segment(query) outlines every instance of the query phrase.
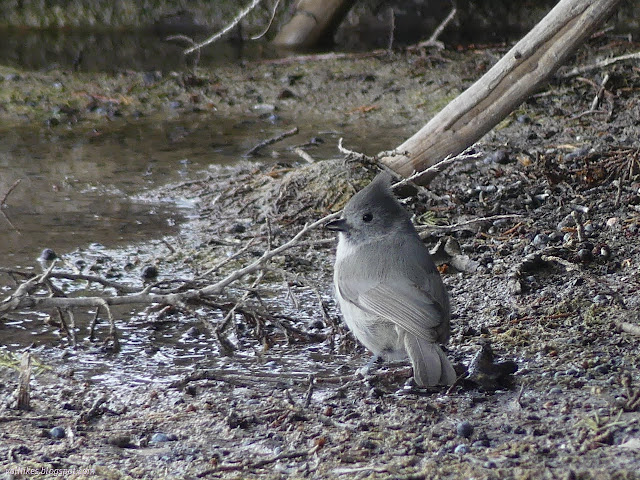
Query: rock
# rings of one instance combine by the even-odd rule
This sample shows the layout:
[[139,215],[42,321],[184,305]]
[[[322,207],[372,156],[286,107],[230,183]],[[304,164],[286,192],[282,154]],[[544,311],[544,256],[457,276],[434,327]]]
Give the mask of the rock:
[[157,278],[158,274],[158,268],[152,265],[148,265],[143,268],[141,274],[142,278],[146,280],[151,280]]
[[540,233],[535,236],[532,242],[532,244],[538,248],[542,248],[546,246],[550,241],[551,240],[549,236],[543,233]]
[[153,434],[150,440],[150,443],[160,443],[177,440],[177,437],[174,435],[170,435],[160,432]]
[[49,432],[49,437],[57,439],[61,439],[66,437],[66,433],[64,428],[60,426],[59,426],[52,428]]
[[469,438],[472,434],[474,430],[474,426],[469,422],[467,421],[462,421],[457,425],[456,430],[457,435],[464,438]]

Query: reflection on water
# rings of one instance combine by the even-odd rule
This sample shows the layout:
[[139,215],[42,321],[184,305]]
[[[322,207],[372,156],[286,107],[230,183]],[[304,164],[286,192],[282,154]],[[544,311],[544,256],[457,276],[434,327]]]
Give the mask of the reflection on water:
[[[12,66],[27,70],[45,70],[55,68],[85,72],[118,72],[127,70],[144,71],[182,71],[193,66],[193,56],[183,56],[185,44],[166,40],[168,34],[145,31],[126,31],[118,30],[89,32],[85,30],[16,30],[0,30],[0,65]],[[198,65],[208,67],[218,64],[263,58],[275,56],[268,46],[258,42],[236,43],[221,41],[202,51]],[[204,34],[200,34],[195,38],[207,38]]]

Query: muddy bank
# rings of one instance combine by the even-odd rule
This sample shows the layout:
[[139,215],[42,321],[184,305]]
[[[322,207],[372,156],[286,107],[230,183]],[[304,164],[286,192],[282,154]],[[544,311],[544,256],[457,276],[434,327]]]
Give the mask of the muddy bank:
[[[603,72],[556,82],[519,108],[479,143],[485,158],[455,166],[405,201],[418,223],[430,227],[427,243],[432,246],[448,235],[470,261],[468,271],[458,271],[445,259],[443,270],[454,313],[449,354],[456,364],[468,365],[482,343],[490,341],[498,358],[518,363],[514,387],[489,391],[465,380],[450,390],[414,391],[402,387],[411,372],[404,366],[383,365],[374,377],[364,380],[353,375],[369,357],[343,327],[329,290],[334,241],[323,230],[314,231],[302,245],[278,257],[222,337],[234,347],[230,356],[213,330],[225,316],[212,306],[148,314],[156,328],[188,333],[217,346],[215,357],[137,384],[102,383],[74,375],[73,350],[58,358],[43,351],[48,370],[38,372],[33,383],[32,411],[21,414],[12,409],[16,371],[3,367],[0,458],[4,468],[75,469],[67,478],[452,478],[638,478],[636,467],[640,454],[637,338],[624,325],[638,326],[640,170],[636,132],[640,119],[640,76],[631,63],[609,67],[608,94],[595,112],[587,113]],[[187,75],[164,76],[143,91],[144,74],[64,79],[75,90],[129,100],[110,105],[126,120],[138,112],[206,116],[256,112],[338,129],[362,130],[362,137],[348,146],[371,153],[394,145],[376,146],[370,138],[386,128],[408,136],[490,65],[500,51],[477,51],[459,61],[459,54],[413,55],[319,63],[248,66],[235,77],[230,69],[194,76],[203,83],[186,81]],[[197,204],[198,216],[188,227],[194,235],[175,240],[180,249],[161,258],[163,268],[196,277],[251,242],[250,247],[216,271],[210,282],[291,238],[303,225],[336,210],[373,174],[362,166],[320,157],[312,166],[305,166],[281,144],[266,149],[276,161],[213,169],[197,179],[162,190],[157,195],[189,198]],[[102,122],[119,115],[89,108],[86,102],[47,90],[29,110],[10,96],[1,100],[12,122],[46,122],[56,105],[77,101],[78,119],[64,113],[55,128],[101,128]],[[64,73],[19,74],[32,91],[54,84]],[[600,39],[575,59],[576,64],[590,63],[616,43]],[[253,275],[231,289],[225,302],[232,305],[257,278]],[[124,369],[132,359],[95,348],[95,360],[117,361]],[[509,213],[519,217],[481,221],[445,229],[439,227]],[[305,131],[304,136],[328,137],[318,128]],[[210,99],[215,110],[201,111]],[[84,339],[80,350],[91,348]]]

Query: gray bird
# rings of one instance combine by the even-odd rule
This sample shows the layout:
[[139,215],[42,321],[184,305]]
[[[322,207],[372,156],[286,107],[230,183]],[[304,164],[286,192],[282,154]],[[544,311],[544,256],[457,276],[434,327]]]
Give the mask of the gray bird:
[[342,217],[327,224],[326,229],[340,232],[334,272],[334,282],[337,299],[346,323],[357,339],[375,355],[393,361],[409,358],[413,367],[415,382],[421,386],[430,386],[438,384],[454,384],[456,374],[451,363],[439,345],[448,341],[450,334],[450,305],[447,291],[428,251],[411,222],[409,214],[392,194],[390,186],[391,176],[387,173],[381,173],[366,187],[351,198],[345,206]]

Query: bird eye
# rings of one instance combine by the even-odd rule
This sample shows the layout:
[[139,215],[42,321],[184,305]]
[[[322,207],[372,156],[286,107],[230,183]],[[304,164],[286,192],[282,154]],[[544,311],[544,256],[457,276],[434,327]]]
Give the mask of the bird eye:
[[362,218],[363,221],[368,223],[369,222],[373,219],[373,215],[370,213],[365,213]]

